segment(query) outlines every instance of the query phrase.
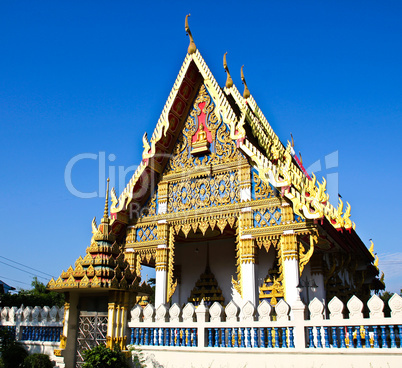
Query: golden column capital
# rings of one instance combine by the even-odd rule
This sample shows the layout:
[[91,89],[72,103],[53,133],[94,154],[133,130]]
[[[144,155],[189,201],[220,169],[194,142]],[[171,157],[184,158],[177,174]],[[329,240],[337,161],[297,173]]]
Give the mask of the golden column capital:
[[158,271],[166,271],[168,267],[168,259],[169,249],[165,246],[159,246],[156,250],[156,255],[155,270]]
[[292,231],[288,231],[290,232],[286,232],[281,235],[280,244],[283,259],[285,260],[292,259],[297,259],[298,257],[298,247],[296,234]]
[[257,250],[256,243],[252,236],[248,235],[244,235],[240,237],[240,263],[244,264],[245,263],[256,263],[257,255]]
[[166,203],[168,199],[168,182],[165,182],[161,181],[158,185],[158,203],[161,204]]
[[169,225],[166,220],[159,220],[157,224],[157,234],[158,240],[160,240],[167,244],[169,239]]
[[241,166],[239,170],[239,183],[240,189],[247,189],[251,188],[251,182],[250,167],[247,165],[243,165],[245,166]]

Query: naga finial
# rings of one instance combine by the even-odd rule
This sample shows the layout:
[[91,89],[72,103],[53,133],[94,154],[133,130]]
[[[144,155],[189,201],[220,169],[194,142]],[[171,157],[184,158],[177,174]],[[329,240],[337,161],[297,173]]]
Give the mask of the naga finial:
[[190,43],[188,47],[188,54],[192,54],[196,52],[196,48],[197,49],[192,36],[188,23],[188,17],[192,14],[187,14],[185,20],[185,30],[190,39]]
[[98,231],[98,227],[96,221],[96,217],[94,217],[91,224],[92,226],[92,233],[94,234]]
[[109,177],[107,180],[107,186],[106,193],[105,204],[104,215],[102,221],[102,222],[106,222],[108,219],[109,211],[108,207],[109,195]]
[[247,86],[243,71],[244,64],[241,68],[241,78],[244,85],[244,88],[243,97],[246,99],[250,97],[250,92]]
[[226,88],[231,88],[233,85],[233,81],[230,74],[227,64],[226,59],[227,52],[226,52],[223,57],[223,66],[227,74],[226,84]]
[[374,258],[374,244],[371,238],[370,240],[370,246],[369,251]]
[[291,145],[293,149],[294,147],[294,139],[292,133],[290,133],[291,137]]

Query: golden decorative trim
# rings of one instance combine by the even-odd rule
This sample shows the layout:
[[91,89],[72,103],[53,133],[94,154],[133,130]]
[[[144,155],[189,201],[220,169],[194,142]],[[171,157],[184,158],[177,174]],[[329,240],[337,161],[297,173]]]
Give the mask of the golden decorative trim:
[[167,203],[168,197],[168,185],[169,183],[165,181],[161,181],[158,185],[158,202],[159,206],[161,204]]
[[298,255],[298,248],[296,234],[294,233],[292,234],[283,234],[280,239],[280,247],[282,252],[282,256],[284,260],[297,259]]
[[234,288],[239,294],[242,298],[242,283],[241,264],[240,257],[241,253],[240,246],[240,241],[239,226],[236,226],[235,230],[236,230],[235,250],[236,254],[236,278],[235,280],[232,275],[232,279],[232,284]]
[[280,238],[276,238],[274,243],[276,250],[274,265],[269,271],[263,283],[259,288],[259,300],[268,299],[271,305],[274,306],[278,303],[278,298],[284,298],[284,278],[282,258],[281,248],[278,246]]
[[299,244],[299,275],[302,275],[302,273],[306,264],[308,263],[312,256],[314,252],[315,244],[317,244],[318,240],[318,236],[316,234],[312,234],[309,236],[310,240],[310,245],[309,250],[305,252],[304,246],[303,245],[301,241]]
[[166,271],[168,267],[168,253],[169,249],[165,248],[157,248],[156,251],[156,257],[155,270],[158,271]]
[[174,251],[175,245],[175,235],[174,228],[170,226],[169,233],[169,250],[168,273],[167,294],[167,298],[166,303],[170,300],[174,293],[176,289],[177,285],[177,278],[175,281],[174,276],[174,260],[175,255]]
[[241,239],[240,237],[240,263],[243,264],[248,263],[252,263],[252,264],[256,263],[257,249],[254,239],[250,238],[246,239]]

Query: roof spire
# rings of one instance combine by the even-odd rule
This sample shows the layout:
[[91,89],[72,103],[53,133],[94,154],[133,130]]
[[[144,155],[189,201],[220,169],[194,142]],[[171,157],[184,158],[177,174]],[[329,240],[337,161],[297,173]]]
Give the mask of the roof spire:
[[188,54],[192,54],[196,52],[196,48],[197,49],[192,36],[188,23],[188,17],[192,14],[187,14],[185,20],[185,30],[190,39],[190,43],[188,47]]
[[250,92],[247,86],[243,71],[244,64],[241,68],[241,78],[244,85],[244,88],[243,97],[246,99],[250,97]]
[[229,71],[226,60],[227,51],[224,55],[223,60],[223,66],[227,74],[226,84],[226,88],[231,88],[233,85],[233,81],[229,72]]
[[103,224],[104,222],[108,222],[109,218],[108,202],[109,200],[109,177],[107,180],[107,184],[106,195],[105,204],[104,215],[102,220]]

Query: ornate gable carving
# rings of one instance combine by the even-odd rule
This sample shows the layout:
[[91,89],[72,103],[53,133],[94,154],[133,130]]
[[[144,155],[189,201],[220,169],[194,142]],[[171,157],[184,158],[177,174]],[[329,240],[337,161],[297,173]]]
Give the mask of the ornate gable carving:
[[[187,172],[200,166],[223,164],[227,164],[237,161],[245,161],[243,154],[237,149],[236,144],[230,137],[230,129],[222,120],[219,113],[217,114],[215,109],[215,105],[207,91],[204,83],[200,88],[197,96],[194,102],[193,107],[188,116],[173,151],[172,156],[165,169],[164,174],[165,175]],[[195,156],[191,154],[192,144],[199,139],[200,123],[204,127],[200,129],[205,132],[207,141],[210,145],[209,149],[210,153],[202,156]]]

